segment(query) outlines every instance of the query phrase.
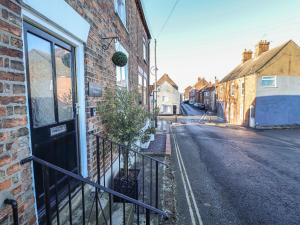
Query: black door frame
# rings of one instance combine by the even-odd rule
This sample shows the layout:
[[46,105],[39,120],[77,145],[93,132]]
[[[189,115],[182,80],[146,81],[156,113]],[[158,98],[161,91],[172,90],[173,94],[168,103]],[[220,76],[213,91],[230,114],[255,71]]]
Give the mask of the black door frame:
[[[32,108],[30,85],[29,63],[28,56],[28,50],[27,33],[30,33],[34,35],[51,43],[51,50],[52,70],[53,92],[53,98],[55,99],[54,104],[55,120],[56,120],[55,124],[59,125],[60,123],[58,119],[58,110],[56,76],[55,60],[54,47],[57,46],[67,50],[71,52],[71,63],[72,85],[72,90],[73,106],[75,126],[74,128],[75,132],[76,146],[77,166],[77,170],[80,175],[81,171],[81,161],[80,148],[79,141],[80,143],[79,136],[78,115],[76,106],[77,98],[77,84],[76,67],[75,48],[72,44],[60,39],[53,36],[52,34],[48,33],[46,29],[41,29],[30,23],[24,21],[23,26],[24,36],[23,34],[24,41],[25,59],[27,85],[28,107],[29,111],[28,112],[30,119],[29,118],[31,132],[33,131]],[[35,147],[32,142],[32,154],[34,154]],[[54,124],[44,126],[44,128],[50,128]],[[41,144],[47,144],[47,140],[45,142]],[[31,138],[32,141],[32,135]]]

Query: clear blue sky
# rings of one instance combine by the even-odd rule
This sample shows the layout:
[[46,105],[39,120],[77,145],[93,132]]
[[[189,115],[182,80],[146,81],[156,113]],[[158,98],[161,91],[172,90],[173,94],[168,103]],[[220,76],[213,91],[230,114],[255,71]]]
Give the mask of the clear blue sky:
[[[164,73],[168,73],[179,86],[181,91],[187,86],[195,83],[198,76],[203,76],[209,80],[213,80],[215,76],[219,79],[223,77],[241,62],[241,56],[242,52],[245,48],[254,50],[256,44],[260,39],[265,39],[271,42],[271,48],[276,46],[291,39],[300,45],[300,0],[253,0],[249,1],[239,0],[181,0],[177,6],[172,17],[163,32],[158,36],[160,30],[176,0],[143,0],[146,15],[153,38],[157,38],[158,42],[158,59],[159,77]],[[152,40],[151,53],[151,64],[153,65],[154,40]]]

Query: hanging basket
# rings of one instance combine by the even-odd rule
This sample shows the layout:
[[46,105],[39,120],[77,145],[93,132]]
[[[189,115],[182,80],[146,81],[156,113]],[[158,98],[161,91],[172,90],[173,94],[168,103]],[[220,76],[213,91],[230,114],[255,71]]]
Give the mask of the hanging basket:
[[112,60],[115,65],[120,67],[124,67],[127,63],[128,59],[125,53],[121,52],[122,51],[118,51],[114,53],[112,57]]

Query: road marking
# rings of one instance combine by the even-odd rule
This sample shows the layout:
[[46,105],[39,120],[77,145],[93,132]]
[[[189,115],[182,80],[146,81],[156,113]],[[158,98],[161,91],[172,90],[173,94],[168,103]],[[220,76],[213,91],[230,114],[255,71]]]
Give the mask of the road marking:
[[187,189],[187,185],[183,175],[183,172],[181,164],[179,160],[177,149],[176,143],[175,142],[176,140],[174,139],[174,135],[172,132],[172,136],[175,144],[175,150],[176,154],[179,167],[181,176],[183,183],[185,194],[189,209],[190,217],[191,215],[192,225],[196,225],[196,222],[192,206],[190,201],[189,196]]
[[[198,220],[200,225],[203,225],[203,223],[199,210],[198,206],[195,199],[193,191],[191,187],[191,186],[186,170],[182,157],[180,151],[177,141],[172,131],[172,134],[175,146],[175,150],[178,161],[179,166],[181,174],[182,179],[185,186],[185,182],[184,177],[185,175],[186,180],[190,193],[192,199],[193,205],[195,209],[197,217]],[[190,203],[189,197],[187,192],[186,191],[186,196],[189,206],[190,207],[189,201]],[[194,216],[194,214],[192,210],[192,213],[191,218],[193,214],[193,218]],[[186,190],[186,185],[185,187],[185,192]],[[191,210],[190,208],[190,212],[191,214]],[[183,167],[183,171],[182,169]]]

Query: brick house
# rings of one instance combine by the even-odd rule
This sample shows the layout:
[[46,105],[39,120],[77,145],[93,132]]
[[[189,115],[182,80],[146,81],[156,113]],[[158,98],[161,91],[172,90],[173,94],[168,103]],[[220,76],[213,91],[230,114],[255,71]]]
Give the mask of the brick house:
[[183,98],[184,101],[189,100],[190,90],[191,92],[192,86],[189,86],[184,89]]
[[229,123],[254,127],[258,128],[263,127],[300,125],[299,113],[300,115],[300,108],[299,104],[300,100],[300,63],[300,48],[296,43],[291,40],[273,49],[269,49],[269,42],[265,41],[261,41],[257,44],[254,58],[251,50],[244,50],[242,63],[226,76],[221,81],[217,86],[218,115],[223,117]]
[[[101,118],[94,114],[96,106],[105,100],[106,91],[119,86],[140,92],[142,104],[148,109],[149,105],[147,88],[149,83],[149,45],[151,37],[140,0],[97,1],[79,0],[46,0],[42,2],[35,0],[2,0],[0,4],[1,8],[0,21],[0,115],[1,119],[0,136],[0,224],[12,224],[11,208],[3,203],[5,198],[17,199],[19,215],[19,224],[35,224],[39,213],[38,198],[39,172],[34,173],[30,164],[20,165],[20,160],[32,154],[44,158],[86,177],[94,178],[96,161],[95,156],[95,142],[89,133],[102,131]],[[118,50],[122,51],[128,55],[128,64],[124,67],[116,67],[111,60],[112,54]],[[54,136],[66,134],[63,140],[55,142]],[[32,182],[34,175],[36,183]],[[69,144],[62,147],[62,143]]]
[[200,97],[199,92],[202,88],[208,84],[208,82],[204,79],[206,78],[201,78],[199,76],[197,81],[193,86],[189,93],[190,93],[189,95],[189,99],[191,104],[198,103],[200,103]]
[[199,95],[200,103],[205,105],[205,108],[210,111],[213,112],[217,111],[216,110],[216,93],[215,84],[214,84],[211,82],[210,82],[199,91]]

